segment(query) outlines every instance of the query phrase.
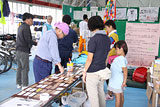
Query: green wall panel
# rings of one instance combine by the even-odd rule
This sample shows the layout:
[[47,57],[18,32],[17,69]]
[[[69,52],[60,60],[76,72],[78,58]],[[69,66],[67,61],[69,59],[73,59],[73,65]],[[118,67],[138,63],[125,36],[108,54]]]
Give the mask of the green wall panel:
[[115,21],[116,25],[117,32],[119,37],[119,40],[125,40],[125,33],[126,25],[126,21]]
[[63,10],[63,15],[70,15],[70,16],[72,19],[73,22],[73,14],[74,8],[71,6],[65,5],[64,4],[62,8]]
[[[117,29],[117,32],[119,36],[119,40],[125,40],[125,35],[126,23],[129,21],[125,20],[118,20],[116,21],[115,21]],[[78,25],[80,24],[78,23],[82,20],[74,20],[73,17],[74,11],[82,11],[83,8],[86,8],[86,7],[75,7],[63,5],[63,14],[67,14],[71,16],[73,20],[71,21],[73,21]],[[131,23],[141,23],[139,20],[138,22],[139,18],[139,7],[130,7],[126,9],[131,9],[129,8],[133,9],[137,9],[137,13],[138,17],[137,15],[137,21],[128,22]],[[158,17],[158,21],[154,22],[144,22],[147,23],[159,23],[159,19]],[[159,51],[158,55],[160,58],[160,42],[159,45]],[[103,7],[99,7],[98,9],[99,11],[102,10]],[[70,13],[70,8],[74,9],[72,11],[72,13]],[[90,7],[88,7],[87,6],[87,10],[90,11]],[[160,16],[160,12],[159,10],[159,15],[157,16]],[[123,7],[121,8],[125,8],[127,7]]]

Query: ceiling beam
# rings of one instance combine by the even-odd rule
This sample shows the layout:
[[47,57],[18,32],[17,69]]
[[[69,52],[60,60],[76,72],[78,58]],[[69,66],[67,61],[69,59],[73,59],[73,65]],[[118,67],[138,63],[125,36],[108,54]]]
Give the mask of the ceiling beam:
[[47,2],[50,2],[52,0],[47,0]]
[[144,6],[143,2],[140,0],[139,0],[142,5],[143,6]]
[[93,0],[90,0],[86,6],[87,7],[92,1]]
[[74,0],[71,5],[72,6],[78,1],[76,0]]
[[69,6],[70,5],[71,5],[73,1],[74,0],[70,0]]
[[66,0],[61,0],[60,3],[60,5],[63,5],[63,2]]
[[117,4],[118,2],[121,7],[122,7],[121,3],[117,0],[116,0]]
[[152,0],[150,0],[149,5],[150,8],[152,4]]
[[79,4],[79,7],[83,5],[82,4],[86,1],[84,0]]
[[98,7],[104,7],[97,1],[99,0],[95,0],[96,4],[97,2]]

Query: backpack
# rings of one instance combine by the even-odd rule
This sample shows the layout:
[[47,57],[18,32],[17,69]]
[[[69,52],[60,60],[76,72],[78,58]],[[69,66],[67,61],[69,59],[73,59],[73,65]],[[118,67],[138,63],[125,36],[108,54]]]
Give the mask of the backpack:
[[132,79],[137,82],[144,83],[147,79],[147,68],[145,67],[139,67],[136,69],[135,70],[133,74]]

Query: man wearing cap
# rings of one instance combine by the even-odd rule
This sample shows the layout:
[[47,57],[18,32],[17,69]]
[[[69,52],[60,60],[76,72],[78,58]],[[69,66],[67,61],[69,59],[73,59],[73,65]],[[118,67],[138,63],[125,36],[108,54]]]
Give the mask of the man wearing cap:
[[[71,59],[72,57],[73,43],[76,43],[78,39],[78,37],[76,33],[73,29],[69,28],[69,34],[62,39],[58,39],[58,47],[61,60],[61,65],[64,66],[65,69],[67,66],[67,62],[69,62],[69,58]],[[71,17],[68,15],[64,15],[62,19],[63,22],[68,24],[69,26],[71,22]],[[57,66],[55,66],[55,73],[59,73],[59,70]]]
[[44,34],[45,35],[41,37],[37,47],[37,50],[36,55],[33,62],[33,67],[35,79],[36,82],[38,82],[42,79],[50,75],[52,70],[52,63],[58,66],[58,67],[60,71],[60,72],[64,72],[64,70],[61,64],[60,65],[61,60],[59,54],[57,38],[62,38],[69,33],[69,26],[65,23],[55,23],[55,29],[51,29],[51,30],[45,32]]

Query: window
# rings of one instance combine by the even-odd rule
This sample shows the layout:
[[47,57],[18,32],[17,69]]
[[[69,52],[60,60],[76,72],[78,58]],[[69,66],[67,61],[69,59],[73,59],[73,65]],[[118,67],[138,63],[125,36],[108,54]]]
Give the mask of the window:
[[[15,34],[17,33],[18,25],[19,27],[19,22],[22,22],[22,20],[23,19],[17,18],[21,15],[26,12],[29,12],[30,9],[30,13],[34,15],[38,15],[45,16],[51,15],[53,18],[52,25],[54,28],[54,23],[60,21],[61,23],[62,19],[62,9],[59,9],[51,7],[39,6],[37,5],[29,6],[29,4],[26,4],[14,2],[9,2],[9,5],[11,13],[10,13],[9,17],[5,17],[6,20],[6,24],[4,25],[0,23],[0,34],[5,34],[9,33],[11,34]],[[34,19],[34,21],[46,22],[46,19]],[[31,28],[32,32],[35,26],[32,26]]]

